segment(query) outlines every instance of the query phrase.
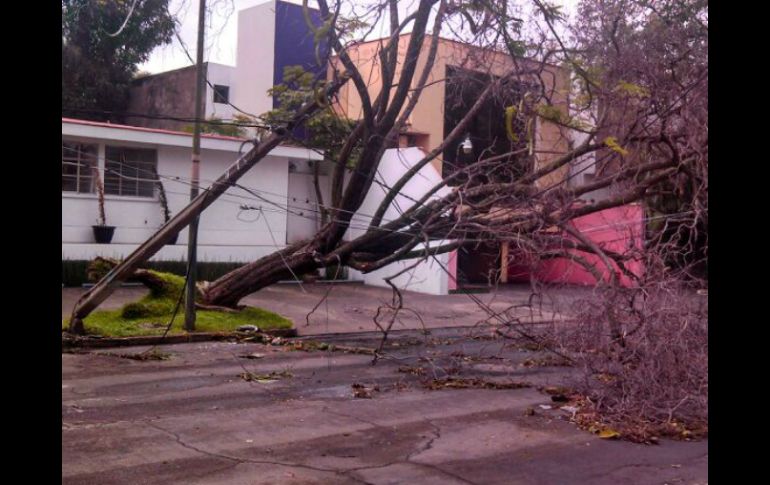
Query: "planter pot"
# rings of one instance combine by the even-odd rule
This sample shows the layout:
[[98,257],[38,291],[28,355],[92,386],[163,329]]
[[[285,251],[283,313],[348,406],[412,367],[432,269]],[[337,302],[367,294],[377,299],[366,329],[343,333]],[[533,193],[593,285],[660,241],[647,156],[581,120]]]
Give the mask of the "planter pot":
[[109,244],[112,239],[114,234],[115,226],[104,226],[96,225],[92,227],[94,235],[95,241],[100,244]]

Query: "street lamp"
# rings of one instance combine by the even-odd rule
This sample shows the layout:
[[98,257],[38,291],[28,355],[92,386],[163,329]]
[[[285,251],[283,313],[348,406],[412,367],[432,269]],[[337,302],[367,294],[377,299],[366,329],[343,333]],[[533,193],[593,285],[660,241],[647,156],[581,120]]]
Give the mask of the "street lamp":
[[471,153],[472,151],[473,146],[470,137],[469,133],[466,137],[466,139],[462,142],[461,147],[463,151],[463,153],[467,155]]

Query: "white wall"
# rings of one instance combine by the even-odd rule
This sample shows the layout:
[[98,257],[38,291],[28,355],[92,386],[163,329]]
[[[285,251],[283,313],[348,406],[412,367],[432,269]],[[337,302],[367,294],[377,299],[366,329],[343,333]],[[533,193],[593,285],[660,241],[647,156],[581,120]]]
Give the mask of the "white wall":
[[330,175],[331,168],[329,163],[296,161],[297,162],[288,162],[294,166],[289,170],[288,179],[288,207],[289,211],[287,215],[287,243],[289,244],[312,238],[321,227],[321,208],[317,199],[314,181],[314,167],[311,163],[323,163],[319,170],[319,186],[324,204],[328,207],[330,200]]
[[[400,289],[435,295],[444,295],[448,294],[449,277],[442,267],[449,271],[449,253],[444,253],[421,263],[393,280],[393,284]],[[413,264],[417,260],[406,260],[397,262],[362,276],[362,281],[368,285],[391,288],[384,279],[401,271]]]
[[[360,209],[352,218],[351,227],[346,234],[346,239],[350,240],[363,234],[371,221],[371,217],[377,210],[387,190],[384,186],[392,187],[408,169],[426,155],[418,147],[386,150],[380,163],[376,180],[382,184],[375,182],[370,189]],[[443,254],[435,257],[441,264],[430,258],[392,281],[398,288],[430,294],[447,294],[449,278],[444,268],[448,269],[448,254]],[[404,211],[408,209],[428,191],[441,181],[441,177],[432,164],[428,164],[415,175],[404,187],[385,213],[384,222],[395,219]],[[366,274],[351,271],[351,278],[361,280],[368,284],[376,286],[387,286],[384,278],[397,273],[415,261],[403,261],[392,264],[373,272]],[[433,198],[440,197],[448,193],[450,189],[443,187]]]
[[[592,182],[595,176],[597,167],[597,152],[593,151],[579,157],[571,163],[569,171],[570,178],[568,183],[570,187],[578,187]],[[593,126],[598,116],[596,106],[585,112],[577,111],[570,107],[570,114],[579,121],[589,126]],[[610,196],[609,190],[605,188],[582,194],[581,199],[589,201],[603,200]],[[571,140],[572,147],[578,147],[584,143],[588,138],[589,134],[576,130],[570,130]]]
[[232,86],[237,86],[230,101],[244,111],[257,115],[262,114],[272,109],[272,98],[267,95],[267,91],[273,86],[275,23],[275,1],[270,1],[238,12],[238,28],[236,62]]
[[[386,150],[379,164],[376,177],[362,205],[352,219],[352,227],[347,233],[347,238],[353,238],[363,234],[388,190],[386,187],[392,187],[401,177],[404,173],[426,155],[419,147],[406,148]],[[392,220],[398,217],[401,213],[409,208],[427,192],[442,180],[441,176],[432,164],[428,164],[409,180],[385,212],[384,221]],[[441,197],[451,191],[447,187],[443,187],[433,198]]]
[[211,85],[206,84],[206,118],[216,117],[222,119],[232,119],[237,112],[230,104],[214,103],[214,93],[212,85],[220,85],[229,86],[229,98],[232,103],[235,90],[235,67],[208,62],[207,65],[207,79]]
[[[112,244],[95,245],[91,226],[97,223],[98,207],[96,194],[78,194],[62,192],[62,259],[90,259],[98,255],[113,257],[124,257],[151,235],[163,224],[162,210],[157,195],[153,199],[106,195],[105,206],[107,224],[116,226]],[[284,245],[286,238],[286,213],[275,207],[260,201],[241,189],[231,188],[202,214],[199,229],[199,261],[248,261],[274,251],[276,247],[268,229],[268,224],[279,247]],[[247,187],[260,191],[260,195],[278,204],[285,204],[288,181],[288,158],[268,156],[243,176],[239,183]],[[190,179],[190,149],[180,147],[155,146],[158,150],[158,172],[162,175]],[[237,152],[204,149],[202,153],[201,186],[206,187],[237,159]],[[172,214],[182,209],[189,200],[189,184],[171,180],[163,180]],[[177,245],[164,247],[153,259],[186,260],[187,230],[180,232]],[[241,211],[239,207],[243,203],[263,207],[263,214],[256,211]],[[106,141],[120,146],[154,147],[149,144]],[[64,137],[68,141],[76,138]]]
[[[578,187],[592,182],[596,172],[597,165],[596,152],[594,151],[577,158],[570,166],[570,178],[569,185],[572,187]],[[581,199],[588,200],[603,200],[610,196],[608,189],[604,188],[585,193],[581,197]],[[588,134],[573,130],[572,135],[574,146],[578,147],[588,138]]]

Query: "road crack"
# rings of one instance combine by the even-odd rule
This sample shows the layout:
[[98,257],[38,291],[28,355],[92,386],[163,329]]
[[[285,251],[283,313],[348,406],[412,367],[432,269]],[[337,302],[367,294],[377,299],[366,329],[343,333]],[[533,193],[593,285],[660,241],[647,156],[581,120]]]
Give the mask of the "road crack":
[[258,464],[282,466],[286,467],[306,469],[314,471],[332,473],[350,478],[362,483],[367,483],[354,477],[348,477],[343,470],[328,468],[317,467],[298,463],[284,462],[273,460],[258,460],[238,457],[221,453],[207,451],[192,445],[182,440],[179,434],[158,425],[150,421],[142,421],[145,425],[162,432],[174,438],[177,444],[185,448],[200,454],[214,458],[224,459],[234,463],[233,467],[242,464]]
[[[413,460],[414,457],[433,448],[436,441],[441,438],[441,428],[432,421],[424,418],[424,422],[428,424],[432,429],[432,435],[425,443],[420,445],[417,449],[410,452],[403,458],[378,465],[364,466],[347,469],[344,473],[347,476],[352,473],[368,470],[373,470],[387,467],[399,464],[409,464],[417,466],[429,468],[444,475],[452,478],[460,482],[472,485],[476,485],[475,483],[460,476],[447,471],[436,465]],[[358,420],[376,427],[385,428],[386,427],[370,421],[354,416],[349,416],[327,410],[329,413]]]

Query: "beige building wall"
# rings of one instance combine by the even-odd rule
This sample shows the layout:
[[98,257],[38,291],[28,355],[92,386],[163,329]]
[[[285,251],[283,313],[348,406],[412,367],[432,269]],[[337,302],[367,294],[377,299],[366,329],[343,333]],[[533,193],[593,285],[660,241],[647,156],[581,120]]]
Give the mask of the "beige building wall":
[[[418,145],[427,152],[435,148],[444,140],[444,101],[446,85],[444,81],[447,65],[498,76],[504,75],[513,69],[522,70],[533,67],[534,63],[523,59],[513,59],[505,53],[484,49],[445,39],[440,39],[435,60],[420,98],[410,117],[408,132],[417,135]],[[386,40],[377,40],[350,46],[348,52],[367,85],[372,102],[382,86],[378,53],[385,45]],[[535,138],[536,168],[545,165],[567,151],[569,146],[566,130],[550,122],[540,119],[537,123]],[[566,71],[555,66],[547,66],[541,78],[554,105],[567,115],[568,77]],[[350,118],[357,119],[362,118],[362,105],[354,84],[350,81],[342,89],[339,95],[341,112]],[[426,63],[432,38],[426,36],[411,87],[416,86]],[[399,63],[394,79],[398,80],[410,37],[408,33],[399,38]],[[568,166],[546,179],[538,181],[539,187],[563,179],[568,172]],[[441,174],[442,161],[439,157],[432,163]],[[336,60],[330,68],[330,73],[338,65]],[[338,69],[344,70],[340,62]]]
[[[194,65],[179,69],[160,73],[140,78],[134,81],[130,89],[128,112],[147,115],[147,116],[128,116],[125,121],[128,125],[143,127],[182,131],[191,127],[195,116],[195,95],[196,69]],[[214,103],[213,85],[228,86],[231,100],[237,89],[233,86],[232,77],[235,67],[207,62],[204,66],[204,75],[208,82],[204,98],[204,117],[208,119],[214,117],[222,119],[231,119],[235,111],[229,104]]]
[[[182,131],[191,121],[183,121],[193,119],[195,114],[195,65],[184,68],[148,76],[135,80],[131,85],[127,112],[142,114],[147,116],[126,117],[125,123],[133,126]],[[180,118],[181,120],[169,119]]]

